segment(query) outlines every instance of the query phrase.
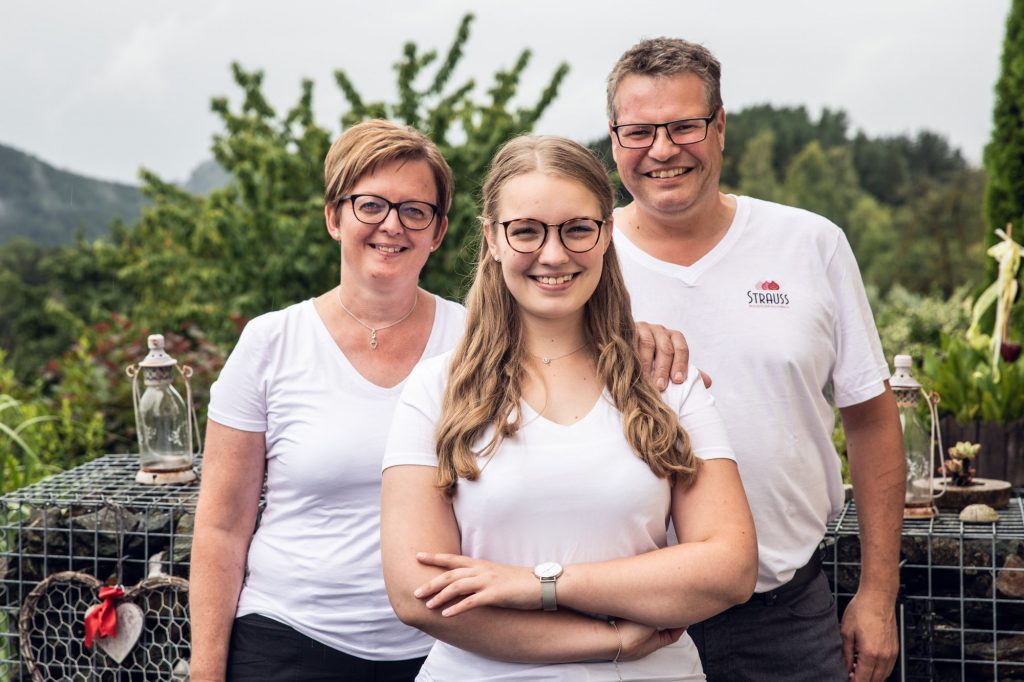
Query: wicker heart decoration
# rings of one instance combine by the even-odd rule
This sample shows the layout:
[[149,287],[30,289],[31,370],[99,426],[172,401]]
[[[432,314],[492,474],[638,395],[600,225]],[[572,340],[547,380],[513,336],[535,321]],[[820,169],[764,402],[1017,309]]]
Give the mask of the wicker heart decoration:
[[84,646],[84,618],[89,609],[97,607],[97,593],[102,583],[90,574],[70,571],[53,574],[40,582],[25,599],[19,621],[21,659],[35,682],[62,679],[77,679],[83,675],[134,671],[160,675],[160,679],[171,679],[176,665],[188,660],[190,636],[187,612],[188,582],[175,576],[158,576],[144,579],[127,590],[117,606],[118,633],[115,637],[97,638],[93,650]]

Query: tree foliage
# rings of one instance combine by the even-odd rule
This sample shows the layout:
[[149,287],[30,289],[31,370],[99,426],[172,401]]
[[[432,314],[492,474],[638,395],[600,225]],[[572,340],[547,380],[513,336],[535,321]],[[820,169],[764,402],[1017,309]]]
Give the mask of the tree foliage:
[[943,137],[923,130],[914,136],[872,138],[861,132],[852,138],[846,138],[847,119],[842,112],[824,111],[818,121],[812,121],[804,108],[776,108],[764,105],[742,111],[728,118],[723,183],[727,190],[798,206],[826,216],[845,230],[867,281],[885,292],[898,283],[915,294],[937,293],[948,296],[963,283],[976,284],[983,271],[981,200],[984,180]]
[[[313,82],[303,81],[300,101],[280,116],[262,94],[262,71],[248,71],[236,63],[231,71],[243,95],[239,110],[233,110],[225,97],[214,99],[212,107],[224,126],[213,142],[214,159],[235,178],[231,185],[198,198],[144,170],[143,191],[152,202],[137,228],[123,238],[120,277],[138,299],[132,318],[154,325],[174,326],[185,320],[195,322],[221,342],[231,342],[237,332],[230,314],[245,318],[284,306],[324,290],[337,281],[339,259],[324,229],[322,165],[333,135],[313,121]],[[440,62],[437,53],[408,42],[395,68],[398,94],[393,102],[365,100],[346,70],[335,71],[335,79],[349,106],[339,117],[342,129],[373,116],[392,119],[417,128],[435,140],[453,168],[456,184],[448,236],[425,268],[422,284],[431,291],[450,297],[459,297],[471,255],[468,250],[478,232],[474,192],[497,146],[516,134],[529,131],[553,100],[569,66],[560,64],[534,103],[514,109],[520,79],[530,60],[530,50],[523,50],[510,68],[498,71],[484,96],[479,96],[474,80],[452,85],[453,72],[463,57],[473,15],[467,15],[460,23],[453,41]]]
[[[987,223],[986,246],[994,244],[997,239],[994,230],[1013,222],[1016,236],[1024,233],[1024,0],[1013,0],[1006,23],[1000,75],[995,87],[996,99],[992,137],[985,150],[984,163],[988,176],[984,205]],[[988,271],[994,275],[995,270],[993,265]]]
[[[318,125],[313,116],[313,83],[304,80],[298,102],[280,114],[262,92],[263,73],[234,64],[231,71],[242,96],[237,106],[220,96],[211,102],[222,128],[212,139],[214,160],[232,177],[230,184],[198,197],[146,170],[140,171],[144,196],[150,201],[135,227],[114,226],[110,239],[48,250],[28,243],[8,245],[0,255],[0,349],[14,349],[9,360],[0,359],[0,398],[5,411],[0,430],[20,438],[0,440],[0,477],[14,473],[18,455],[40,464],[14,482],[23,483],[50,467],[73,464],[100,451],[126,450],[134,427],[124,366],[145,354],[140,345],[150,331],[164,332],[180,360],[196,366],[193,385],[199,405],[246,319],[317,294],[337,283],[340,258],[326,231],[323,214],[323,160],[336,133]],[[384,117],[413,126],[435,139],[454,170],[456,185],[448,235],[423,276],[422,285],[443,296],[459,297],[473,255],[469,250],[478,231],[475,191],[496,148],[513,135],[529,131],[555,98],[569,66],[560,64],[535,99],[522,105],[519,86],[532,54],[525,49],[480,93],[474,80],[453,84],[453,74],[464,57],[473,17],[465,16],[443,58],[408,42],[395,66],[397,93],[393,102],[366,102],[345,70],[334,76],[349,106],[338,116],[343,129],[370,117]],[[62,449],[64,459],[57,463],[33,434]]]

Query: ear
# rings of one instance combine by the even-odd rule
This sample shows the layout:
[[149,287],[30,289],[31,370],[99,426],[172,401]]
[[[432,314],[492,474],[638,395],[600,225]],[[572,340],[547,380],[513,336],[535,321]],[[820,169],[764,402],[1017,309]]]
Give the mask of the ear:
[[715,124],[718,134],[720,142],[720,148],[724,153],[725,144],[726,122],[726,112],[724,106],[721,106],[716,116]]
[[500,259],[500,254],[495,243],[493,228],[492,230],[493,224],[488,220],[483,220],[483,234],[486,241],[489,254],[496,260]]
[[608,122],[608,132],[610,140],[610,146],[613,158],[617,166],[618,160],[617,158],[619,147],[618,141],[613,128],[614,124],[610,119]]
[[340,229],[338,225],[338,217],[334,206],[326,203],[324,210],[325,219],[327,230],[331,236],[335,241],[340,241]]
[[432,244],[431,251],[437,250],[441,244],[448,228],[448,218],[446,215],[440,222],[435,232],[435,235]]

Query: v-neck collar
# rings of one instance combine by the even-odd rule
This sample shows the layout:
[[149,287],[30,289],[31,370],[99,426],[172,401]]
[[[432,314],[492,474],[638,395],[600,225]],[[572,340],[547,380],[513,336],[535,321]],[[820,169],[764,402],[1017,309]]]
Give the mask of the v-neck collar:
[[[408,375],[395,385],[390,387],[382,386],[371,381],[361,374],[342,349],[338,346],[325,322],[316,309],[313,299],[309,299],[303,303],[308,305],[307,313],[311,316],[311,324],[320,340],[336,358],[343,370],[351,375],[356,382],[362,385],[364,389],[373,393],[384,394],[399,393],[403,387]],[[436,344],[440,329],[439,318],[442,313],[440,309],[443,303],[440,298],[433,294],[435,301],[434,317],[427,341],[417,363],[421,362],[432,354],[432,349]]]
[[[713,248],[691,265],[684,266],[659,259],[636,245],[627,235],[627,230],[617,228],[613,232],[613,239],[617,250],[660,274],[676,279],[688,286],[695,286],[703,273],[711,268],[733,248],[746,228],[750,211],[749,197],[743,196],[730,196],[736,200],[736,209],[731,223],[726,233]],[[621,208],[617,208],[615,212],[616,216],[621,215]]]

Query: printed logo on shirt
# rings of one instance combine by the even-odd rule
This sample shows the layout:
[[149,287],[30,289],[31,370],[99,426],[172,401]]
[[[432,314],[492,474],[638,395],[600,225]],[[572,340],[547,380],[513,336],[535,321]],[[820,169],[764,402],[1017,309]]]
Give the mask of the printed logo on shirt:
[[789,298],[788,294],[782,291],[780,284],[773,280],[764,280],[756,283],[752,289],[747,291],[748,307],[789,307]]

